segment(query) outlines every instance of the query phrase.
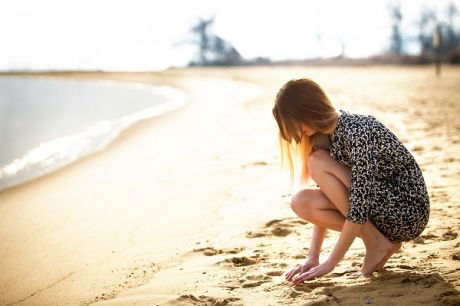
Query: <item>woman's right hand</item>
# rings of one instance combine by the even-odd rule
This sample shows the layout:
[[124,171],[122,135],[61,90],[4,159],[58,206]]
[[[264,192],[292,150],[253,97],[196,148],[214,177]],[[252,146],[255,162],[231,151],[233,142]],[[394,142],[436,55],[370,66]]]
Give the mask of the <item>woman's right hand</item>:
[[309,256],[306,261],[302,264],[300,264],[288,271],[286,275],[286,280],[291,282],[298,273],[299,275],[309,270],[314,267],[319,265],[319,258],[314,256]]

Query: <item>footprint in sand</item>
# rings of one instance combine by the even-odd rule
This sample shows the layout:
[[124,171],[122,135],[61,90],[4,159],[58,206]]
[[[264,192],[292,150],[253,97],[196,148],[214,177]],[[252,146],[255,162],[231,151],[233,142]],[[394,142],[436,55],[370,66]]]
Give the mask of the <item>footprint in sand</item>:
[[362,272],[358,269],[353,270],[351,269],[352,270],[348,270],[341,272],[335,272],[330,274],[331,277],[346,276],[346,278],[351,279],[355,279],[362,278],[363,276]]
[[224,263],[230,263],[234,266],[236,267],[253,265],[267,260],[268,256],[258,253],[257,254],[246,257],[248,256],[236,257],[228,258],[223,261],[218,262],[217,264]]
[[412,241],[413,244],[425,244],[425,239],[421,236],[418,237],[413,240]]
[[271,278],[271,277],[267,275],[257,274],[255,275],[247,275],[246,278],[248,280],[270,280]]
[[272,263],[268,264],[268,267],[277,268],[284,268],[288,267],[288,264],[287,264],[283,262],[279,263]]
[[312,290],[314,290],[307,286],[305,286],[302,284],[300,285],[294,285],[291,292],[289,294],[290,296],[295,297],[296,297],[305,293],[310,293]]
[[246,237],[249,238],[255,238],[268,236],[270,234],[266,231],[249,231],[246,233]]
[[302,290],[304,292],[300,292],[294,289],[293,289],[288,292],[287,291],[284,295],[284,298],[291,299],[299,297],[299,296],[304,294],[306,292]]
[[439,258],[439,255],[436,253],[432,253],[428,255],[427,258],[430,259],[434,259]]
[[170,302],[174,303],[174,302],[182,304],[201,305],[228,305],[232,303],[240,300],[240,298],[232,297],[223,298],[219,298],[202,295],[201,295],[197,297],[192,294],[185,294],[180,296],[176,299]]
[[197,252],[201,252],[206,256],[213,256],[219,254],[236,254],[244,250],[244,247],[235,248],[229,249],[216,249],[212,247],[206,247],[204,248],[195,249],[192,251]]
[[244,279],[240,280],[241,284],[242,283],[241,287],[244,288],[251,288],[259,286],[267,282],[270,282],[272,278],[270,276],[266,275],[249,275]]
[[271,233],[275,236],[283,237],[289,235],[292,231],[290,229],[282,227],[276,227],[272,229]]
[[253,238],[271,236],[284,237],[294,232],[298,234],[298,232],[294,230],[296,226],[301,225],[305,225],[309,223],[299,219],[288,218],[286,219],[277,219],[269,221],[265,224],[265,228],[260,230],[247,232],[246,235],[247,238]]
[[270,221],[265,224],[266,227],[269,227],[275,224],[279,224],[288,226],[289,225],[297,225],[295,224],[305,225],[309,224],[309,222],[296,218],[287,218],[283,219],[275,219]]
[[251,288],[259,286],[267,282],[270,282],[268,281],[258,281],[254,282],[247,282],[243,284],[242,283],[242,288]]
[[306,259],[308,255],[306,254],[300,253],[302,254],[293,255],[292,258],[295,259]]
[[455,252],[457,253],[452,254],[451,258],[454,260],[460,260],[460,252]]
[[417,269],[416,267],[408,265],[401,264],[396,266],[397,267],[404,270],[412,270]]
[[429,240],[433,240],[437,238],[439,238],[439,236],[429,233],[428,234],[422,235],[420,236],[424,239]]
[[280,276],[284,274],[286,272],[284,271],[279,270],[275,270],[273,271],[268,271],[266,274],[270,276]]
[[304,283],[300,285],[300,286],[308,288],[312,290],[319,287],[321,288],[337,286],[335,282],[328,282],[318,281],[316,282],[312,281],[308,281]]
[[442,235],[444,241],[451,240],[453,240],[457,238],[458,234],[459,233],[449,230],[443,234],[443,237]]
[[313,289],[307,286],[303,285],[297,285],[290,288],[292,289],[284,293],[283,297],[289,300],[301,297],[305,303],[302,303],[302,305],[337,305],[335,299],[331,293],[327,293],[327,296],[325,293],[326,288],[316,293],[313,297],[311,293]]
[[234,257],[227,259],[226,258],[223,262],[231,263],[235,266],[237,267],[244,266],[252,265],[256,264],[256,260],[250,258],[243,256],[245,257]]
[[[305,295],[305,293],[311,293],[314,289],[318,288],[322,288],[321,290],[321,294],[324,294],[324,292],[327,292],[328,287],[336,286],[336,283],[330,282],[325,282],[317,281],[319,282],[310,281],[306,281],[305,283],[293,285],[290,291],[285,294],[285,297],[294,298],[295,298],[301,295]],[[322,303],[318,304],[313,304],[316,305],[323,305]],[[327,303],[324,305],[328,305]]]

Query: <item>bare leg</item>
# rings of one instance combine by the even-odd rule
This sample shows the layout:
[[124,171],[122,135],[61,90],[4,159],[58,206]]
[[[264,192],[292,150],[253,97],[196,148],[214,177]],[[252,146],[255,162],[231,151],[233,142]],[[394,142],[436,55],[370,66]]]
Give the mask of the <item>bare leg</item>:
[[[316,226],[329,229],[340,232],[346,219],[342,214],[324,194],[321,189],[314,188],[312,189],[304,189],[295,194],[292,200],[291,206],[294,212],[301,218],[312,223]],[[360,232],[359,237],[363,236]]]
[[[337,231],[341,231],[342,228],[345,221],[345,217],[324,194],[321,189],[305,189],[298,192],[293,198],[291,206],[294,212],[301,218],[312,223],[317,227],[325,228]],[[374,240],[372,232],[366,234],[366,230],[364,226],[362,232],[358,235],[363,241],[367,249],[378,248],[372,240]],[[377,264],[375,271],[381,270],[388,259],[400,246],[399,244],[398,248],[395,248],[386,253],[385,257]],[[317,245],[313,250],[319,254],[319,250],[322,245],[312,241],[312,245]],[[362,270],[362,273],[366,275],[373,273],[366,269],[365,265]],[[366,252],[367,256],[368,257],[364,259],[368,261],[373,258],[368,256],[369,252]],[[371,234],[371,238],[367,237]]]
[[[324,194],[321,189],[304,189],[296,194],[292,201],[292,209],[299,217],[320,227],[329,229],[340,232],[345,221],[345,217]],[[373,242],[369,242],[369,239],[374,239],[367,236],[373,234],[371,233],[366,236],[366,234],[364,227],[359,236],[363,241],[367,248],[373,246]]]
[[[348,191],[351,185],[350,171],[338,162],[330,157],[328,152],[323,150],[318,150],[312,154],[309,163],[311,175],[314,181],[320,186],[323,193],[345,218],[349,208]],[[363,265],[361,270],[363,274],[367,275],[372,273],[379,267],[383,266],[388,258],[393,254],[398,245],[394,244],[385,237],[369,220],[363,227],[361,232],[361,236],[366,247],[366,254]]]

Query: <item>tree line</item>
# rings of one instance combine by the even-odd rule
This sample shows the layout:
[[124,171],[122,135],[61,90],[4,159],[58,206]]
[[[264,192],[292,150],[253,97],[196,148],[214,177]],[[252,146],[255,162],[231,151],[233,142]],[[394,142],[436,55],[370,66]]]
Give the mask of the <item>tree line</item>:
[[[460,32],[455,27],[459,12],[456,6],[451,1],[444,10],[444,18],[440,17],[434,9],[423,6],[417,20],[413,21],[417,29],[417,35],[404,33],[402,25],[405,17],[402,11],[400,1],[391,1],[387,6],[391,23],[391,33],[388,50],[381,55],[373,56],[371,60],[382,62],[391,61],[401,63],[415,63],[420,64],[441,61],[453,63],[460,63]],[[207,18],[199,18],[190,30],[191,38],[187,41],[197,47],[197,57],[190,62],[188,66],[220,66],[253,65],[314,63],[328,63],[332,60],[314,60],[310,59],[275,62],[267,58],[260,57],[248,60],[242,57],[238,50],[228,41],[213,32],[215,17]],[[418,55],[409,56],[405,46],[414,42],[418,43],[420,51]],[[344,58],[345,41],[341,41],[343,53],[333,60],[339,60],[343,63],[348,63]],[[348,62],[363,62],[363,60],[353,61],[348,59]]]
[[441,60],[456,63],[460,63],[460,48],[459,50],[460,33],[455,27],[455,22],[459,14],[457,7],[451,2],[443,9],[444,16],[442,16],[433,9],[425,6],[422,7],[418,19],[414,21],[417,28],[417,33],[416,37],[410,36],[405,34],[402,29],[402,24],[404,16],[401,9],[401,1],[393,1],[388,5],[392,26],[392,30],[390,46],[390,53],[398,55],[406,55],[405,45],[416,39],[420,48],[419,59],[429,61],[430,58],[439,57]]

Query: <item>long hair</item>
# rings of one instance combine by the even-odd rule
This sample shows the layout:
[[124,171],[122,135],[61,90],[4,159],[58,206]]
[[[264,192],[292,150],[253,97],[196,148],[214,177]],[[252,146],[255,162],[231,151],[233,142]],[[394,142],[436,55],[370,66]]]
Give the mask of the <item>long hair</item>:
[[[316,146],[319,134],[330,130],[338,116],[337,112],[320,86],[312,80],[305,78],[300,79],[293,79],[284,84],[277,93],[274,106],[272,111],[279,128],[279,141],[282,164],[289,166],[291,181],[291,188],[297,170],[299,166],[301,167],[300,176],[300,184],[306,184],[310,177],[310,172],[308,168],[308,160],[311,153],[316,150]],[[311,136],[303,134],[300,128],[301,123],[305,124],[317,132]]]

